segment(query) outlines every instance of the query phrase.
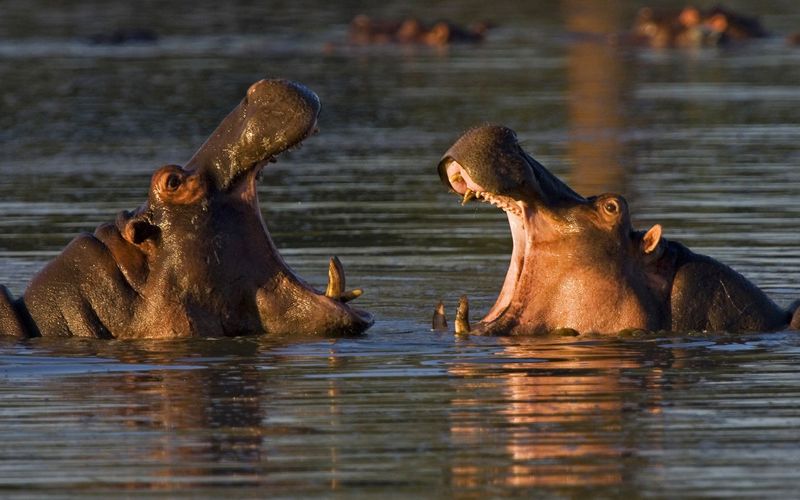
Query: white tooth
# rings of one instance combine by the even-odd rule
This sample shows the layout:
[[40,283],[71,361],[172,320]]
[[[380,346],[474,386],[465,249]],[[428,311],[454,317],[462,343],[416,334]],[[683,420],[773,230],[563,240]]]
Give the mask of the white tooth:
[[473,198],[474,198],[475,192],[469,189],[467,189],[463,197],[461,204],[463,206]]

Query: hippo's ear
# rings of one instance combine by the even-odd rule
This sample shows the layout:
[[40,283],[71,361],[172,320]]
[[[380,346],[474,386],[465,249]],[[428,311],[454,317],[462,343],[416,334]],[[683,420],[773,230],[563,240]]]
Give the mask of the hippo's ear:
[[662,228],[661,224],[656,224],[650,228],[643,237],[641,243],[641,249],[644,254],[651,255],[659,248],[659,243],[661,242]]
[[712,28],[715,32],[722,33],[726,31],[729,24],[728,19],[726,15],[722,13],[717,13],[707,20],[706,24]]
[[446,45],[450,38],[451,34],[450,26],[444,22],[437,22],[430,30],[426,38],[427,42],[432,45]]
[[145,251],[153,247],[160,234],[160,228],[150,222],[147,218],[139,216],[135,216],[126,221],[122,230],[122,235],[125,240],[134,245],[141,248]]

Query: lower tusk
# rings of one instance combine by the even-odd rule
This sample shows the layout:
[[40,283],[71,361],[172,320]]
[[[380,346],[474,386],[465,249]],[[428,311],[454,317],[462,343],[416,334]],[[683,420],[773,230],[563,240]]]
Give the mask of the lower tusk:
[[462,295],[460,298],[455,320],[455,334],[468,334],[471,330],[469,322],[469,307],[467,295]]
[[338,257],[333,256],[330,260],[328,274],[328,285],[325,294],[327,297],[336,300],[341,298],[343,294],[345,286],[345,277],[343,267]]
[[445,310],[444,305],[441,300],[437,305],[434,312],[432,322],[432,330],[437,331],[447,331],[447,322],[445,314]]
[[348,291],[344,293],[339,297],[342,302],[348,302],[357,298],[364,294],[362,289],[353,289],[355,290]]

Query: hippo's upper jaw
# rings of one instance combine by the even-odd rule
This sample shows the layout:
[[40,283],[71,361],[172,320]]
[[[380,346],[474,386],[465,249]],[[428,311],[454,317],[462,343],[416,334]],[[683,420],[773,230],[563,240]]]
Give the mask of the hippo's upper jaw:
[[[341,335],[362,333],[373,323],[372,316],[345,303],[361,294],[361,290],[345,291],[343,269],[337,258],[331,259],[326,293],[314,289],[295,274],[283,260],[270,237],[259,208],[256,185],[260,170],[279,154],[297,145],[315,131],[320,105],[317,96],[301,84],[282,80],[263,80],[253,84],[240,104],[226,117],[185,167],[169,164],[154,172],[147,201],[135,211],[120,213],[114,223],[100,225],[93,235],[80,235],[33,279],[24,296],[13,304],[0,295],[0,327],[25,335],[72,335],[122,338],[301,334]],[[3,317],[15,315],[23,319],[14,324]]]
[[251,85],[242,101],[222,122],[186,165],[187,170],[198,169],[211,178],[220,190],[227,190],[244,175],[253,171],[257,164],[269,161],[281,153],[297,145],[315,131],[320,105],[318,97],[306,87],[297,83],[283,80],[262,80]]

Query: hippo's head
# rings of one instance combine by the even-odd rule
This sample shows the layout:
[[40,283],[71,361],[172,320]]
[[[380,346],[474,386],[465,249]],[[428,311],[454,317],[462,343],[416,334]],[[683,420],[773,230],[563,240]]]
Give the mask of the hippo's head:
[[225,119],[185,166],[169,165],[161,167],[153,174],[147,202],[134,212],[120,212],[115,223],[101,226],[94,235],[108,247],[121,273],[138,298],[134,317],[137,324],[128,330],[132,336],[233,335],[251,333],[286,334],[355,334],[366,330],[373,322],[371,315],[350,307],[345,302],[360,295],[360,290],[345,292],[343,268],[336,258],[331,259],[328,290],[323,294],[296,276],[280,256],[268,233],[260,212],[256,186],[261,170],[279,154],[297,145],[315,131],[320,105],[317,95],[301,85],[283,80],[262,80],[252,85],[242,101]]
[[472,200],[488,202],[504,210],[508,216],[513,242],[511,262],[500,294],[495,304],[481,322],[480,328],[487,333],[539,333],[561,328],[569,328],[581,331],[614,331],[616,325],[652,327],[654,315],[648,278],[644,270],[647,261],[655,256],[660,242],[660,225],[645,233],[632,231],[627,201],[620,195],[606,194],[585,198],[576,193],[520,148],[514,131],[502,126],[482,126],[468,131],[446,152],[437,168],[442,182],[464,198],[462,204]]

